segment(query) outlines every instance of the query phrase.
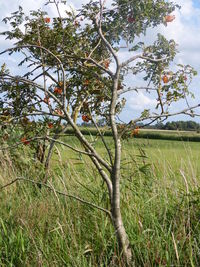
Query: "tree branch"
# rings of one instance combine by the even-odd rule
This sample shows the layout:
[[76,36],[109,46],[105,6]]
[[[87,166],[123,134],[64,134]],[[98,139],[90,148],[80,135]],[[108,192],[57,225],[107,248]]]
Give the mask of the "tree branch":
[[53,138],[47,136],[46,139],[51,141],[55,141],[54,142],[62,145],[67,147],[76,152],[90,156],[94,156],[94,154],[92,153],[86,152],[75,148],[63,142]]
[[140,54],[138,55],[136,55],[132,57],[120,64],[121,69],[122,68],[126,66],[130,63],[136,60],[137,59],[141,58],[142,55]]
[[118,91],[118,95],[121,95],[127,92],[132,91],[136,91],[137,92],[139,90],[146,90],[148,93],[148,90],[153,91],[157,91],[157,89],[156,88],[144,87],[135,87],[133,88],[127,88],[119,90]]
[[168,57],[157,59],[149,57],[143,55],[139,57],[139,58],[149,61],[153,63],[158,63],[163,61],[167,59],[170,59],[170,57]]
[[[18,142],[14,145],[4,147],[0,147],[0,151],[5,150],[12,149],[10,148],[15,148],[21,145],[23,145],[23,142]],[[42,140],[46,137],[33,137],[35,138],[27,139],[26,142],[30,142],[36,140],[41,140],[42,138]]]
[[[65,108],[64,109],[64,114],[69,122],[77,134],[77,135],[89,149],[95,156],[100,163],[110,172],[111,172],[111,168],[107,163],[107,162],[102,159],[96,152],[94,149],[88,142],[81,133],[77,126],[75,125],[70,117],[70,116]],[[43,92],[44,90],[44,88],[39,85],[34,83],[31,81],[25,79],[21,79],[20,77],[20,80],[27,83],[37,87],[37,88],[42,90]],[[62,107],[62,103],[50,92],[48,90],[48,94]],[[29,45],[25,46],[21,46],[18,48],[22,48],[33,47],[40,48],[40,46],[34,45]],[[0,53],[0,55],[4,53],[8,52],[14,49],[14,48],[10,49],[7,49]],[[57,59],[57,57],[47,49],[43,47],[44,50],[48,52]],[[60,60],[58,58],[58,63],[59,61],[61,65],[62,64]],[[54,115],[52,114],[47,114],[50,115]],[[64,72],[64,69],[63,70]]]
[[[153,120],[155,121],[161,118],[165,118],[167,119],[169,117],[183,114],[186,115],[192,116],[193,115],[192,113],[188,113],[188,111],[192,111],[192,110],[197,108],[200,107],[200,104],[196,105],[192,107],[182,110],[177,112],[157,115],[153,116],[155,115],[153,115],[146,117],[141,117],[131,121],[132,122],[129,122],[127,126],[129,126],[133,124],[135,124],[142,121],[149,120]],[[130,131],[130,128],[129,129]]]
[[[66,101],[65,103],[66,95],[66,90],[65,75],[65,71],[62,63],[60,59],[53,53],[48,49],[42,46],[38,45],[19,45],[21,46],[17,46],[13,48],[9,48],[1,52],[0,51],[0,55],[1,55],[10,51],[12,51],[16,49],[31,48],[38,48],[43,50],[56,59],[56,60],[59,64],[61,68],[63,75],[63,92],[64,90],[63,97],[63,106],[66,111]],[[49,91],[48,92],[49,94]]]
[[112,155],[110,150],[106,142],[104,137],[101,132],[95,120],[93,119],[90,108],[89,109],[89,110],[91,118],[92,121],[99,134],[106,149],[110,160],[111,165],[113,166],[113,164]]
[[[113,56],[116,62],[117,66],[119,66],[119,61],[118,56],[117,56],[115,51],[112,46],[104,36],[102,31],[101,24],[101,18],[102,20],[101,16],[103,8],[102,4],[100,10],[100,11],[97,15],[94,21],[94,22],[96,26],[100,37],[105,45]],[[98,21],[98,16],[100,16],[99,20],[99,24]]]
[[80,59],[85,61],[89,61],[105,72],[108,73],[112,78],[114,76],[113,72],[108,69],[107,69],[93,59],[89,57],[85,58],[80,58]]
[[136,55],[132,57],[120,64],[120,68],[121,66],[122,68],[127,66],[130,63],[136,60],[137,59],[141,59],[149,61],[153,63],[158,63],[165,60],[171,58],[169,57],[168,57],[157,59],[146,56],[143,55],[145,54],[139,54],[137,55]]
[[[40,85],[36,83],[31,80],[23,78],[19,76],[13,76],[9,74],[0,74],[0,78],[1,76],[5,79],[9,79],[14,81],[18,81],[28,84],[32,86],[34,86],[45,93],[45,89]],[[59,99],[52,93],[49,91],[46,92],[55,100],[56,103],[57,101],[58,105],[62,107],[63,106]]]
[[25,181],[29,182],[38,186],[43,186],[47,188],[47,189],[65,197],[68,197],[76,200],[82,203],[102,211],[111,217],[111,215],[110,211],[99,206],[83,199],[77,196],[70,194],[69,194],[56,190],[50,186],[44,183],[37,182],[33,180],[24,178],[22,177],[17,177],[17,178],[13,180],[7,184],[0,187],[0,190],[4,189],[15,183],[19,181]]

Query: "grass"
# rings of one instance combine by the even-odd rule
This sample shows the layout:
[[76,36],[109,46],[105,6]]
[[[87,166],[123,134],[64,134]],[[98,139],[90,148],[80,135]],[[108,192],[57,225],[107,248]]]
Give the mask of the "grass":
[[[121,185],[122,193],[121,203],[124,221],[133,251],[136,266],[200,266],[200,228],[199,224],[200,210],[200,169],[199,165],[200,149],[200,143],[159,140],[137,139],[123,140],[122,179]],[[111,224],[105,214],[97,210],[73,200],[60,196],[42,187],[42,191],[37,187],[24,182],[20,182],[0,191],[1,210],[0,219],[0,266],[81,266],[85,267],[92,266],[123,266],[120,260],[117,244]],[[98,178],[98,174],[88,159],[58,145],[52,161],[49,183],[52,187],[62,191],[67,191],[104,207],[108,207],[108,200],[105,186]],[[34,164],[33,160],[24,157],[26,150],[18,152],[19,159],[17,162],[6,152],[0,156],[0,184],[2,185],[19,175],[29,178],[39,180],[43,170],[39,164]],[[64,137],[65,141],[75,146],[80,147],[78,142],[72,137]],[[106,152],[98,140],[95,145],[98,151],[106,158]],[[111,139],[106,137],[107,142],[112,145]],[[94,142],[91,136],[87,136],[90,140]]]

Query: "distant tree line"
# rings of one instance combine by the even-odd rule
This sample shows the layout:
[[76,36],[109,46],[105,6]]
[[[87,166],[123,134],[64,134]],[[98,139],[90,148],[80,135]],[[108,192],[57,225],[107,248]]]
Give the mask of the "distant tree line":
[[189,131],[200,131],[200,124],[194,121],[171,121],[173,122],[168,122],[165,124],[161,123],[157,123],[157,124],[151,126],[145,127],[144,128],[158,129],[165,130],[172,130]]
[[[142,128],[151,129],[170,130],[189,131],[200,131],[200,124],[194,121],[171,121],[173,122],[160,123],[159,123],[152,125],[145,126],[145,125],[141,123],[140,123],[136,125]],[[107,123],[104,119],[100,119],[97,123],[97,124],[99,127],[103,127],[107,125]],[[94,126],[90,123],[87,123],[83,122],[82,124],[81,122],[81,126],[86,127],[90,127]]]

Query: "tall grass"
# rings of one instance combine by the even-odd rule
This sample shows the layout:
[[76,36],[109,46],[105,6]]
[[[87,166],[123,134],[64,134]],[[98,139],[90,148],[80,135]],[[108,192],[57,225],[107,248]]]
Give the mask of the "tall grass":
[[[121,205],[126,228],[130,239],[134,257],[135,266],[200,266],[200,228],[199,224],[200,212],[199,170],[196,161],[192,160],[193,150],[188,149],[187,144],[183,144],[187,157],[177,158],[171,154],[174,160],[170,161],[169,154],[165,158],[162,147],[153,157],[153,143],[146,141],[146,147],[134,140],[124,144],[124,151],[122,165],[122,196]],[[107,216],[102,212],[71,199],[60,196],[53,191],[35,186],[26,182],[21,181],[0,191],[0,266],[122,266],[113,229]],[[105,186],[98,178],[98,174],[86,157],[82,157],[58,147],[57,153],[54,157],[49,178],[49,184],[52,188],[77,195],[91,202],[107,208],[109,205]],[[33,164],[33,159],[23,161],[20,168],[7,151],[0,155],[0,186],[19,176],[39,180],[42,172],[42,166]],[[97,148],[101,149],[101,145],[97,142]]]

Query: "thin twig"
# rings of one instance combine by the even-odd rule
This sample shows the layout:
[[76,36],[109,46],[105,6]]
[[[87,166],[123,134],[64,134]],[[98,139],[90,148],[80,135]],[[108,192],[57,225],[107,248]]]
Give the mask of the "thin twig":
[[90,156],[96,156],[92,153],[86,152],[75,148],[61,141],[48,137],[46,137],[47,140],[54,141],[54,142],[65,146],[71,149],[76,152]]
[[108,146],[102,133],[101,132],[101,131],[98,126],[91,113],[90,107],[89,110],[91,118],[92,121],[99,134],[106,149],[109,156],[110,162],[113,167],[113,163],[111,151]]
[[17,177],[17,178],[13,180],[7,184],[4,185],[0,187],[0,190],[4,189],[15,183],[19,181],[25,181],[29,182],[38,186],[43,186],[50,190],[51,191],[55,192],[60,195],[74,199],[82,203],[97,209],[102,211],[104,212],[111,217],[111,215],[110,211],[99,206],[83,199],[77,196],[70,194],[69,194],[56,190],[52,187],[44,183],[37,182],[33,180],[21,177]]
[[139,90],[146,90],[148,93],[149,89],[151,91],[157,91],[157,89],[155,88],[146,87],[142,86],[143,87],[139,87],[127,88],[119,90],[118,91],[118,96],[130,91],[136,91],[137,92]]
[[159,119],[167,119],[169,117],[177,115],[185,114],[186,115],[190,115],[190,116],[192,115],[187,113],[187,112],[197,108],[200,107],[200,104],[198,104],[194,106],[177,112],[171,113],[166,113],[158,115],[151,115],[147,117],[140,117],[136,119],[129,122],[124,129],[123,132],[124,134],[127,130],[131,130],[131,127],[133,124],[135,128],[135,124],[139,122],[147,120],[151,120],[155,121]]
[[[102,10],[102,6],[101,5],[101,9],[99,13],[99,14],[98,13],[94,21],[94,22],[96,26],[100,37],[105,45],[113,56],[116,62],[116,65],[119,66],[119,59],[115,52],[115,51],[112,46],[104,36],[103,31],[102,33],[101,22],[101,13],[103,9]],[[99,15],[99,20],[98,21],[98,17]]]
[[142,56],[144,55],[140,56],[139,58],[149,61],[153,63],[158,63],[164,61],[168,59],[170,59],[170,57],[161,58],[157,58],[156,60],[156,58],[152,58],[147,56]]
[[[0,151],[5,150],[12,149],[10,148],[15,148],[21,145],[23,145],[23,142],[21,141],[19,142],[18,142],[14,145],[3,147],[0,148]],[[27,139],[26,142],[30,142],[36,140],[41,140],[42,138],[42,140],[46,137],[33,137],[35,138]]]

